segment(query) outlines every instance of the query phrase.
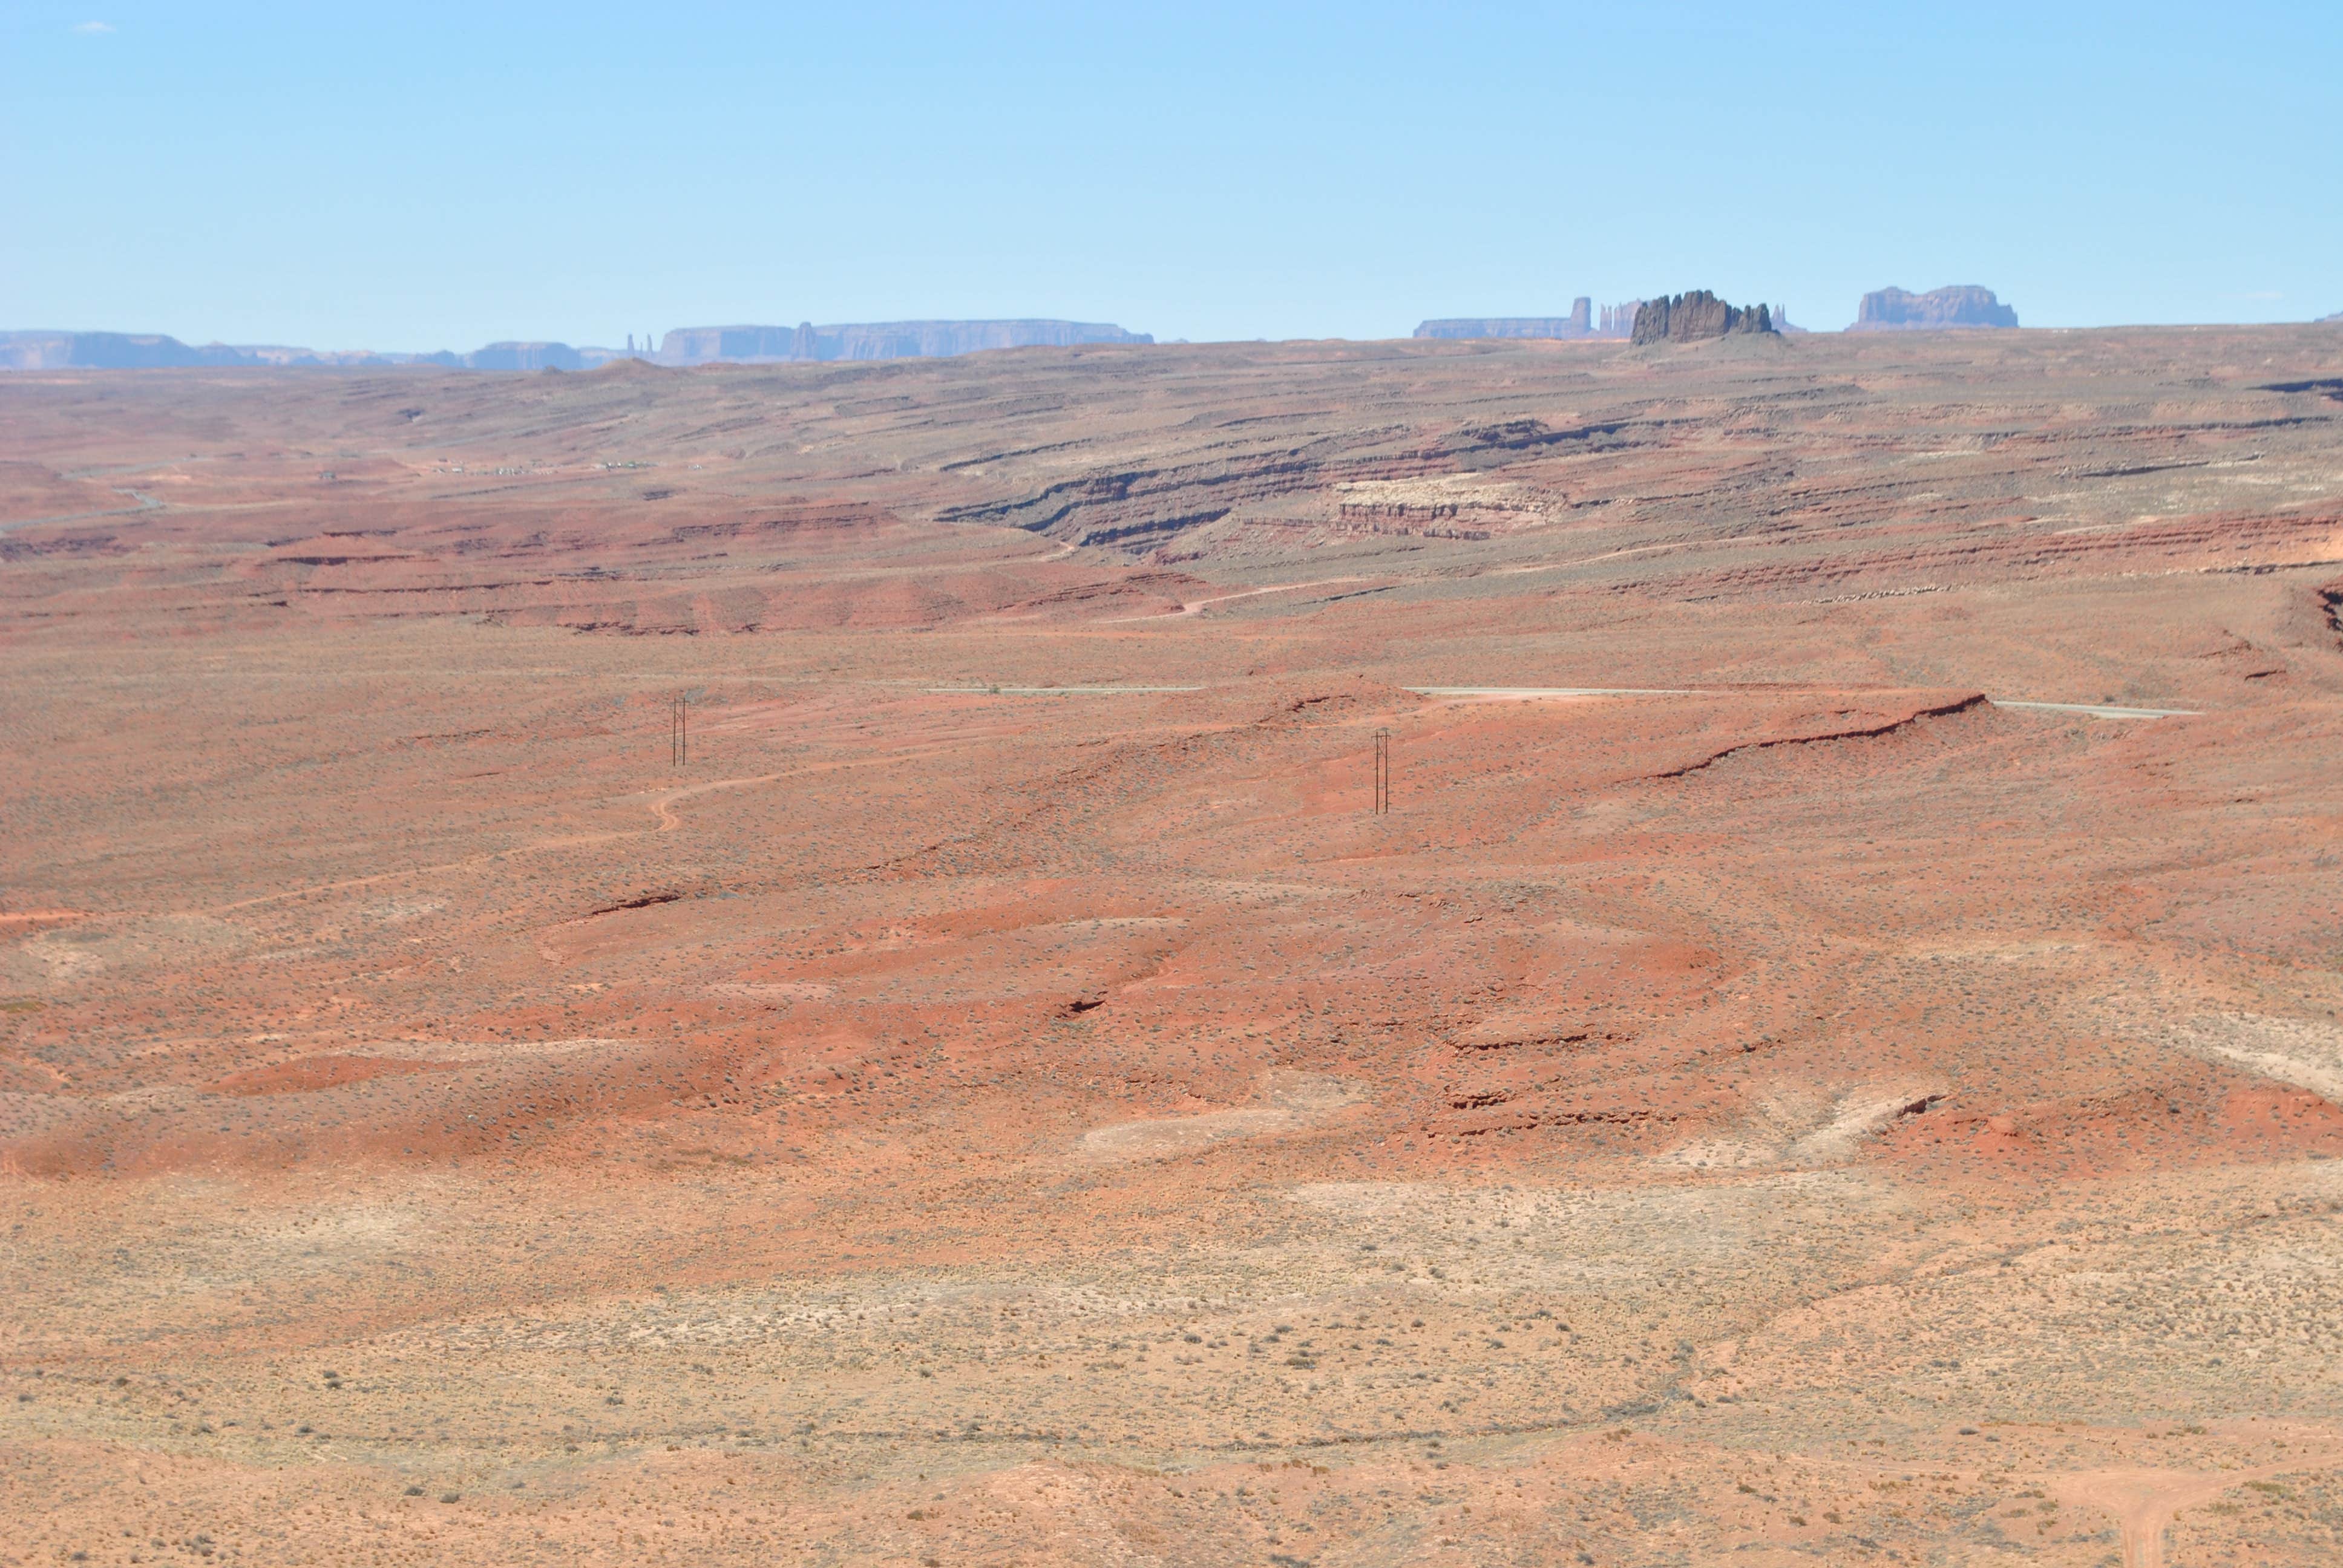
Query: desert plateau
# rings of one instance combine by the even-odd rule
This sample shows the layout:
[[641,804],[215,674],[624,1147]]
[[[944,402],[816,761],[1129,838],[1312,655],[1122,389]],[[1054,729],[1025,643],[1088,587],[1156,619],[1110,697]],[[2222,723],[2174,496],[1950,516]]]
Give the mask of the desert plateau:
[[0,1564],[795,1564],[904,1568],[2334,1564],[2343,1545],[2343,327],[2307,325],[1568,340],[1071,344],[930,358],[497,373],[429,368],[22,369],[0,389]]

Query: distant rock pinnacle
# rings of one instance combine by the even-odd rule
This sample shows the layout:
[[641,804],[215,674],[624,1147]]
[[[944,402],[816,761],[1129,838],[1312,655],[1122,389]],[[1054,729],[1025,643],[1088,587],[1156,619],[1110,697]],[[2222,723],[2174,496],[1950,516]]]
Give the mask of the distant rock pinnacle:
[[1630,342],[1636,345],[1694,341],[1740,335],[1770,335],[1775,332],[1769,307],[1764,304],[1736,308],[1704,289],[1655,298],[1644,303],[1634,316]]

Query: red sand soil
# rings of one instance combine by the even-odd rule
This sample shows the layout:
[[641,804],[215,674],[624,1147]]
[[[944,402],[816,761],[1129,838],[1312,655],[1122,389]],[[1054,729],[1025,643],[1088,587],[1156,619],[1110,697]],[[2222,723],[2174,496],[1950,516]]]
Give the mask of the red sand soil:
[[[2278,329],[1921,337],[1646,353],[1598,345],[1353,345],[1017,351],[945,362],[519,376],[78,371],[0,379],[0,721],[10,778],[0,813],[0,1563],[787,1562],[964,1563],[2332,1563],[2341,1536],[2343,1166],[2343,448],[2332,333]],[[1392,810],[1372,810],[1376,736],[1393,757]],[[689,760],[670,749],[674,695],[690,699]]]

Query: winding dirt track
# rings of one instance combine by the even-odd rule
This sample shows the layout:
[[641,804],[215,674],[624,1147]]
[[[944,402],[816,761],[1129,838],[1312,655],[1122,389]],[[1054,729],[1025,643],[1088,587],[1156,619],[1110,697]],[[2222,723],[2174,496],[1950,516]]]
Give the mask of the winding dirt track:
[[2046,1478],[2049,1489],[2064,1502],[2101,1510],[2116,1517],[2121,1532],[2125,1568],[2166,1568],[2166,1534],[2177,1513],[2217,1501],[2223,1493],[2255,1481],[2334,1465],[2343,1450],[2321,1454],[2307,1454],[2285,1465],[2208,1473],[2137,1468],[2105,1469]]
[[1183,601],[1176,609],[1142,616],[1111,618],[1107,624],[1124,624],[1180,619],[1196,617],[1213,606],[1232,603],[1264,596],[1301,591],[1314,588],[1369,580],[1359,577],[1339,577],[1256,588]]

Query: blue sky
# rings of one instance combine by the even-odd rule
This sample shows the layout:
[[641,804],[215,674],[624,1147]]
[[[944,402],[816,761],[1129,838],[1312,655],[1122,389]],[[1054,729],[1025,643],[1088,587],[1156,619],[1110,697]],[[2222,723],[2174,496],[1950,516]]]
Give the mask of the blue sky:
[[956,7],[885,5],[169,5],[0,0],[0,326],[163,330],[186,339],[458,350],[503,337],[604,343],[680,325],[1048,315],[1194,338],[1403,336],[1424,316],[1535,313],[1694,286],[1786,305],[1802,326],[1844,327],[1866,288],[1985,283],[2035,325],[2304,319],[2343,308],[2343,4],[1814,5]]

